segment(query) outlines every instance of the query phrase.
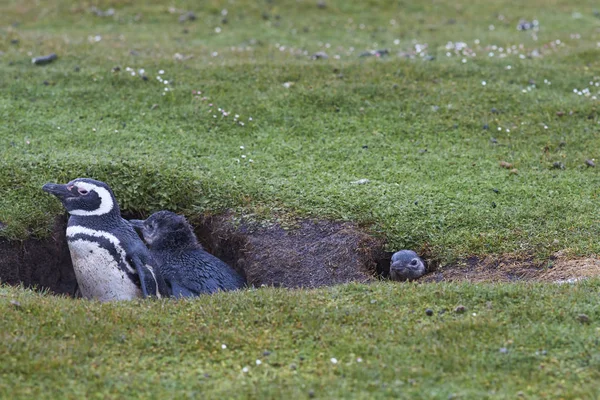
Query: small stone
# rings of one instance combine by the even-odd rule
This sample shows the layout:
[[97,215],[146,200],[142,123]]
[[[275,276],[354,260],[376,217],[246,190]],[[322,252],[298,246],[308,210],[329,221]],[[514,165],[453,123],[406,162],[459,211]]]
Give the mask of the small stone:
[[586,161],[585,159],[585,164],[589,167],[594,167],[596,166],[593,160],[591,159],[587,159]]
[[35,65],[43,65],[48,64],[52,62],[57,59],[57,55],[54,53],[49,54],[51,55],[45,56],[36,57],[32,59],[32,63]]
[[323,0],[319,0],[317,3],[317,7],[321,9],[325,9],[327,6],[326,2]]
[[491,110],[491,113],[496,114],[498,114],[499,113],[498,108],[497,110],[494,106]]
[[434,314],[433,310],[429,309],[426,309],[425,312],[427,316],[432,316]]
[[362,185],[366,184],[370,182],[370,180],[368,179],[362,178],[364,179],[358,179],[360,180],[350,182],[351,184],[358,185]]
[[499,352],[504,354],[508,353],[508,349],[505,347],[503,347],[499,349]]
[[510,169],[513,167],[513,164],[509,163],[505,161],[500,161],[499,165],[501,168]]
[[466,312],[466,307],[462,305],[460,305],[456,307],[454,311],[455,311],[455,313],[461,314],[465,312]]
[[80,67],[79,66],[75,66],[74,68],[74,72],[80,72]]
[[266,350],[264,351],[263,352],[263,356],[268,356],[272,353],[270,351]]
[[153,104],[150,109],[153,110],[157,109],[159,107],[158,104]]
[[315,396],[315,394],[314,389],[313,391],[312,389],[308,391],[308,394],[309,398],[314,398]]
[[556,111],[556,115],[559,117],[561,117],[565,115],[566,114],[562,111],[558,111],[557,113]]
[[585,314],[579,314],[577,317],[578,321],[585,324],[590,323],[590,317]]
[[184,14],[180,15],[179,20],[180,23],[183,23],[187,21],[192,21],[196,20],[197,17],[196,17],[195,13],[194,13],[190,11]]
[[565,169],[565,165],[561,162],[554,162],[552,165],[552,169],[559,169],[563,170]]
[[488,124],[484,124],[483,127],[484,130],[488,130],[489,129],[489,125]]
[[324,52],[321,51],[319,52],[314,53],[311,57],[312,60],[317,60],[321,59],[325,60],[329,58],[328,54]]
[[113,16],[115,15],[115,11],[114,8],[110,8],[105,11],[99,9],[95,7],[92,7],[90,10],[92,13],[99,17],[108,17]]
[[514,168],[512,169],[508,172],[512,175],[518,175],[519,173],[518,169]]
[[121,70],[119,66],[116,66],[112,68],[111,72],[116,73],[121,71],[119,70]]
[[297,369],[297,365],[295,363],[291,363],[289,367],[291,370],[295,370]]
[[10,305],[11,303],[14,307],[18,308],[21,308],[21,303],[16,300],[12,299],[11,301],[10,299]]
[[9,42],[14,45],[18,45],[19,43],[19,39],[13,39]]

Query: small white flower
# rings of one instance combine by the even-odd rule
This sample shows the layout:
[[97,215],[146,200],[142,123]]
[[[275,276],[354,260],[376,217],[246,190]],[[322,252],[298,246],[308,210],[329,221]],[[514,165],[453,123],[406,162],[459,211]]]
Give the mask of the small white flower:
[[255,361],[256,365],[261,365],[262,363],[263,362],[259,359],[258,359]]
[[216,27],[215,30],[216,33],[220,33],[221,32],[221,28],[220,27]]
[[136,76],[136,72],[132,71],[131,74],[131,76]]
[[62,128],[58,127],[56,128],[59,130]]
[[476,313],[472,313],[472,316],[476,316],[477,314]]
[[226,349],[227,348],[226,344],[222,344],[221,347],[222,349]]
[[250,116],[248,120],[250,121],[253,121],[253,118],[251,117]]
[[500,127],[497,128],[499,132],[500,131],[503,129]]
[[236,119],[240,117],[239,116],[237,113],[235,116]]
[[331,358],[330,360],[332,364],[337,364],[338,362],[339,361],[335,358]]
[[487,82],[486,84],[486,81],[482,81],[482,85],[485,86],[486,86]]
[[246,158],[246,155],[241,155],[241,158],[244,159]]
[[143,69],[139,69],[138,72],[141,76],[142,75],[145,73],[145,70]]
[[251,159],[249,159],[248,162],[252,163],[255,162]]
[[239,124],[242,126],[244,126],[244,123],[240,121]]
[[359,357],[355,360],[359,363],[360,363],[364,360],[363,359]]
[[243,150],[246,148],[244,146],[240,146],[240,149]]
[[163,70],[159,70],[159,74],[161,75],[165,73],[165,71]]
[[510,129],[506,128],[506,131],[507,133],[510,132]]
[[216,52],[212,52],[211,55],[213,57],[217,57],[218,56],[218,52],[214,51]]
[[170,84],[169,83],[169,81],[165,80],[162,82],[166,85]]
[[249,371],[249,367],[246,366],[242,368],[242,372],[244,373],[248,373]]
[[400,40],[399,39],[395,39],[393,43],[396,45],[399,45],[400,44]]

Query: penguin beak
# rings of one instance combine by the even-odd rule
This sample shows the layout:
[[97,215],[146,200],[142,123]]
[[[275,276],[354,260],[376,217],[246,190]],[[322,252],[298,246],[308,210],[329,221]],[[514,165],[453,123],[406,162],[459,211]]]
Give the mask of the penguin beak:
[[66,184],[61,184],[47,183],[41,188],[46,192],[51,194],[61,199],[63,199],[71,195],[68,189]]

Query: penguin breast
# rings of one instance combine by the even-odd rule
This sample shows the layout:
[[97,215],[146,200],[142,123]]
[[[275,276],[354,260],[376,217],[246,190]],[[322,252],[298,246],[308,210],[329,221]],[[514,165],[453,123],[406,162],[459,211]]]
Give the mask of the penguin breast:
[[142,296],[140,288],[133,282],[124,270],[120,268],[119,262],[108,249],[104,248],[97,242],[79,238],[68,242],[75,274],[81,293],[84,298],[102,301],[128,300]]

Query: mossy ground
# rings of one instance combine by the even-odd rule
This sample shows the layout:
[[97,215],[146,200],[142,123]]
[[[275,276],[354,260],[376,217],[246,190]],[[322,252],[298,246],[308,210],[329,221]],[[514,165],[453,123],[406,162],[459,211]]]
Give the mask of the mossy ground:
[[[99,17],[90,12],[90,4],[54,1],[38,6],[33,2],[14,1],[1,6],[0,125],[0,220],[7,226],[0,234],[9,238],[47,235],[51,219],[62,207],[39,189],[43,183],[88,175],[111,183],[124,209],[146,213],[165,208],[190,214],[235,208],[240,213],[269,218],[275,213],[358,221],[386,239],[390,249],[428,247],[434,257],[449,260],[474,254],[529,252],[541,256],[566,249],[577,255],[598,252],[598,172],[583,163],[596,157],[600,142],[596,100],[573,93],[597,81],[599,24],[592,2],[526,2],[497,1],[474,4],[403,2],[353,3],[330,1],[321,9],[313,1],[260,3],[248,2],[164,3],[98,2],[98,9],[116,8],[113,17]],[[60,58],[48,66],[32,66],[30,57],[56,52]],[[539,32],[516,30],[518,19],[540,20]],[[362,50],[390,48],[389,57],[359,58]],[[445,49],[449,41],[465,43],[475,56]],[[408,58],[398,53],[415,53],[416,45],[426,45],[427,56]],[[198,19],[179,24],[179,14],[192,9]],[[330,59],[311,61],[306,54],[326,50]],[[518,175],[499,167],[500,160],[512,163]],[[365,185],[350,184],[362,178],[371,181]],[[149,80],[141,80],[138,70],[143,68]],[[552,169],[553,163],[562,163],[566,169]],[[176,53],[192,59],[174,60]]]
[[[108,304],[48,296],[15,288],[0,288],[1,333],[0,396],[8,398],[309,398],[311,394],[320,399],[345,398],[515,398],[520,392],[523,398],[595,398],[600,370],[597,294],[600,286],[597,280],[574,285],[513,284],[509,285],[438,284],[408,284],[346,285],[311,291],[267,289],[204,296],[190,301],[139,301]],[[591,323],[580,322],[578,315],[587,314]],[[460,304],[467,308],[461,315],[453,311]],[[426,307],[433,311],[432,317],[425,314]]]
[[[593,1],[369,2],[327,1],[324,9],[312,1],[252,2],[245,1],[171,2],[102,1],[94,3],[99,9],[115,8],[115,17],[97,17],[88,2],[8,0],[0,4],[0,186],[0,235],[10,239],[47,235],[54,215],[63,211],[57,201],[41,191],[42,183],[91,176],[112,185],[124,210],[146,214],[165,207],[189,215],[230,210],[259,218],[306,216],[356,221],[387,240],[390,248],[426,248],[432,257],[447,261],[472,255],[522,253],[543,257],[560,249],[574,256],[598,253],[598,169],[585,166],[585,160],[597,158],[600,142],[597,103],[599,22]],[[104,305],[2,289],[1,397],[77,397],[171,396],[276,398],[293,395],[329,398],[403,396],[486,398],[513,398],[520,391],[528,397],[595,397],[598,378],[596,311],[598,283],[571,286],[513,285],[354,285],[308,292],[265,289],[203,298],[188,302],[139,302]],[[56,52],[60,59],[47,66],[32,66],[30,57]],[[520,18],[540,20],[539,32],[516,30]],[[358,57],[364,49],[390,48],[389,57]],[[469,308],[467,315],[436,314],[461,303]],[[448,42],[464,42],[476,55],[446,49]],[[178,23],[180,13],[194,10],[197,20]],[[328,60],[310,60],[308,54],[326,50]],[[581,325],[574,317],[586,312],[593,323]],[[518,173],[499,167],[499,161],[511,163]],[[425,317],[424,308],[433,307],[436,316]],[[13,295],[22,303],[20,308],[8,303]],[[422,57],[414,49],[427,44]],[[138,77],[142,67],[149,80]],[[365,186],[351,183],[366,178]]]

